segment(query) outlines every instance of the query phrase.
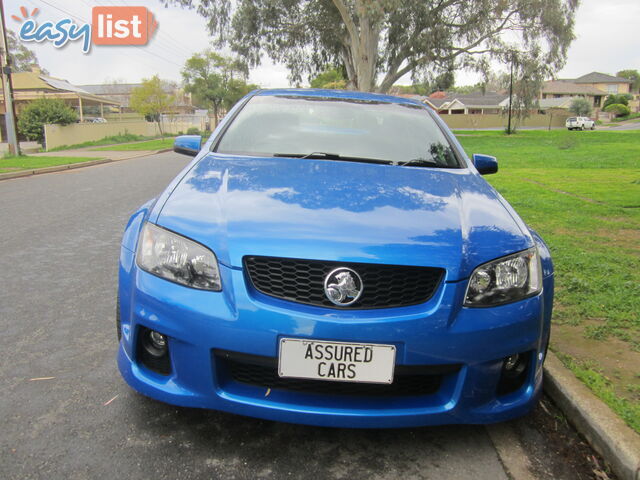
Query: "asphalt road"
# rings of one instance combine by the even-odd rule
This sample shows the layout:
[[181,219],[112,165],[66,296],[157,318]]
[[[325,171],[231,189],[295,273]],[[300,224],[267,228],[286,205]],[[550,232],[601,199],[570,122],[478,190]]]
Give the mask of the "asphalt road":
[[[458,426],[404,430],[350,430],[317,428],[269,422],[215,412],[171,407],[133,393],[121,379],[115,361],[117,343],[114,321],[117,267],[121,233],[128,216],[141,204],[158,194],[189,160],[171,152],[133,160],[0,182],[0,388],[0,479],[113,479],[269,478],[428,479],[508,479],[507,473],[486,428],[478,426]],[[503,452],[516,458],[532,455],[531,461],[551,471],[550,465],[566,465],[530,417],[527,424],[512,424],[522,437],[515,442],[503,441]],[[570,467],[565,478],[577,478]],[[543,478],[564,478],[557,472]],[[515,446],[525,445],[526,455]]]
[[640,128],[640,122],[629,122],[616,126],[611,127],[608,129],[614,131],[625,130],[639,130]]

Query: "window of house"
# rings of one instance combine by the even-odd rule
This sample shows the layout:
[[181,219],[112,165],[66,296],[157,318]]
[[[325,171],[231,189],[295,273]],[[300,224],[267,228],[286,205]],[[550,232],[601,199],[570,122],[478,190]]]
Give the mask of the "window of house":
[[616,84],[611,84],[607,85],[607,90],[609,94],[617,94],[618,92],[618,85]]

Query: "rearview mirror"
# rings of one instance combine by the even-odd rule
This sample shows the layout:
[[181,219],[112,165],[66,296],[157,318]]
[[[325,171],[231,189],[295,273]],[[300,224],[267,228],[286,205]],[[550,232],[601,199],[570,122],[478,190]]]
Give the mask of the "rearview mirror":
[[498,164],[497,159],[493,156],[486,155],[482,154],[473,154],[473,162],[475,167],[481,175],[493,174],[498,171]]
[[182,135],[177,137],[176,137],[173,148],[174,152],[191,156],[196,156],[199,152],[201,148],[201,143],[202,139],[200,135]]

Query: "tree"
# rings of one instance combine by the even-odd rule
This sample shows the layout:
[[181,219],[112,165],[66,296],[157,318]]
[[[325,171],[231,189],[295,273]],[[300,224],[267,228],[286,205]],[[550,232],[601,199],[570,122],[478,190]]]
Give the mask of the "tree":
[[628,94],[612,94],[607,96],[603,105],[603,109],[612,104],[620,104],[628,106],[628,101],[634,98]]
[[346,88],[347,82],[342,71],[338,68],[328,68],[310,81],[310,87],[316,88],[342,89]]
[[617,117],[629,116],[628,115],[630,114],[630,110],[626,105],[620,104],[611,104],[603,109],[607,112],[615,113],[613,114]]
[[31,102],[23,109],[18,118],[18,129],[20,133],[30,140],[35,140],[45,147],[44,124],[52,124],[67,125],[77,120],[77,113],[60,99],[42,98]]
[[[208,19],[208,26],[217,46],[228,45],[252,67],[259,64],[264,53],[287,66],[292,82],[300,82],[304,74],[315,75],[329,65],[344,66],[350,89],[387,92],[394,83],[408,73],[415,79],[428,74],[434,76],[461,68],[480,70],[487,68],[491,59],[507,63],[513,49],[519,50],[521,59],[534,62],[548,77],[564,65],[568,48],[573,38],[574,15],[579,0],[537,0],[519,1],[497,0],[271,0],[208,0],[197,3],[198,12]],[[179,4],[193,6],[193,0],[161,0],[166,4]]]
[[246,83],[248,72],[246,65],[236,59],[219,55],[211,50],[207,50],[202,53],[195,54],[186,61],[182,74],[185,84],[185,91],[192,94],[196,102],[205,107],[213,109],[216,126],[221,110],[228,110],[241,98],[258,86]]
[[173,104],[174,100],[173,96],[166,93],[165,89],[166,83],[161,80],[157,74],[149,79],[143,79],[142,85],[131,90],[130,107],[135,111],[141,114],[149,121],[156,121],[160,134],[164,135],[162,124],[162,114],[167,112]]
[[454,72],[450,70],[451,71],[446,71],[426,81],[425,84],[429,93],[433,93],[437,91],[448,91],[455,87],[455,76]]
[[402,94],[421,95],[426,96],[433,92],[428,88],[430,86],[418,83],[415,83],[411,85],[393,85],[389,92],[390,94],[397,95]]
[[640,71],[632,69],[626,69],[628,70],[623,70],[616,73],[617,76],[620,77],[625,78],[633,82],[630,87],[632,91],[638,91],[640,88]]
[[[535,61],[530,61],[528,57],[522,58],[516,51],[512,52],[510,69],[509,73],[493,75],[489,78],[485,77],[484,87],[490,86],[493,90],[512,91],[511,100],[511,105],[507,104],[507,108],[510,108],[513,123],[508,125],[507,132],[509,134],[516,130],[526,118],[530,116],[531,112],[537,110],[539,105],[538,98],[538,94],[541,90],[544,79],[544,71],[538,68]],[[483,93],[487,92],[483,87]],[[509,110],[504,111],[508,114]]]
[[570,112],[577,116],[590,116],[593,107],[591,102],[584,98],[579,97],[572,100],[569,109]]
[[[18,38],[14,31],[7,30],[7,40],[9,52],[12,59],[12,71],[19,72],[30,71],[33,65],[38,65],[38,60],[36,54],[32,51],[25,47],[23,43]],[[44,74],[48,74],[47,70],[41,68],[41,70]]]

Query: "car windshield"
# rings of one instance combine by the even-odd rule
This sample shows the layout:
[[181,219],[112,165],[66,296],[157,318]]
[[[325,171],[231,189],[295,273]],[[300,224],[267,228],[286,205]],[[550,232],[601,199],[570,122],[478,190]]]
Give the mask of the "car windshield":
[[377,101],[321,97],[259,95],[252,98],[232,121],[216,148],[218,153],[259,156],[283,156],[352,161],[370,161],[400,165],[451,168],[462,168],[461,164],[444,134],[423,107],[417,105],[392,103]]

